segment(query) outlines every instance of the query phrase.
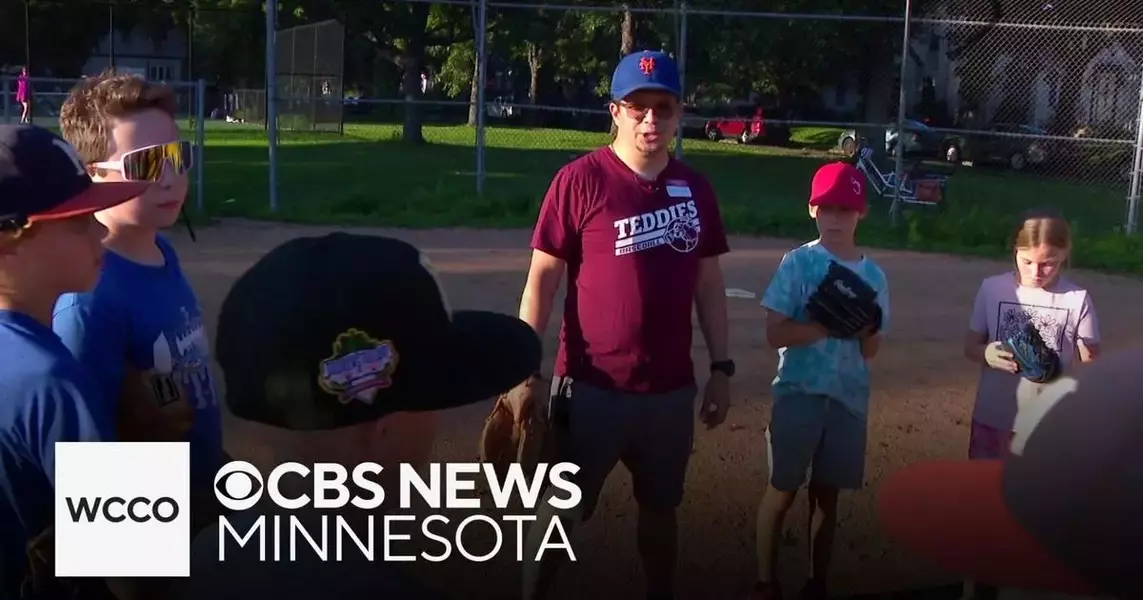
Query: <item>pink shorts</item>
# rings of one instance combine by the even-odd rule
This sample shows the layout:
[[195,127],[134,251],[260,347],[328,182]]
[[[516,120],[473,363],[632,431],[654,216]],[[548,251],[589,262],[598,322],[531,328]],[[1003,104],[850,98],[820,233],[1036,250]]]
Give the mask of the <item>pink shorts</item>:
[[971,425],[969,445],[969,458],[973,460],[986,459],[1000,459],[1008,455],[1013,436],[1013,432],[992,427],[974,420]]

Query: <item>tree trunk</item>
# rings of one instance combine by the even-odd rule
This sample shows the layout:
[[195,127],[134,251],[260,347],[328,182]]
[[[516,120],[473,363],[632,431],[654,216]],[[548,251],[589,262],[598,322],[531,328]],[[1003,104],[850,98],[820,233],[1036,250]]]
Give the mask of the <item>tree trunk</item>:
[[620,56],[625,56],[634,52],[635,46],[635,26],[633,14],[630,9],[629,5],[623,5],[621,29],[621,39]]
[[478,110],[484,109],[484,106],[478,106],[479,94],[479,86],[484,84],[480,76],[481,57],[479,40],[481,33],[478,26],[478,7],[474,1],[472,11],[472,16],[474,27],[474,44],[473,48],[474,56],[474,61],[473,72],[470,89],[470,98],[467,125],[473,127],[477,125]]
[[416,3],[411,6],[414,25],[401,61],[403,72],[403,83],[406,101],[403,128],[403,141],[410,143],[419,144],[424,142],[422,108],[417,102],[423,98],[420,76],[424,62],[426,35],[430,5],[426,3]]
[[483,84],[480,75],[480,62],[481,58],[478,51],[474,53],[474,67],[470,92],[470,98],[467,125],[474,127],[477,125],[478,110],[484,108],[478,106],[479,95],[478,94],[479,86]]
[[542,57],[538,43],[527,42],[527,61],[529,66],[530,76],[528,94],[528,102],[531,107],[526,118],[526,122],[531,126],[536,126],[539,117],[538,110],[534,108],[538,103],[538,91],[540,79],[540,72],[542,65]]
[[[620,58],[626,56],[634,52],[635,48],[635,26],[633,13],[631,11],[629,5],[624,4],[622,12]],[[609,135],[614,137],[617,132],[613,121],[609,126]]]

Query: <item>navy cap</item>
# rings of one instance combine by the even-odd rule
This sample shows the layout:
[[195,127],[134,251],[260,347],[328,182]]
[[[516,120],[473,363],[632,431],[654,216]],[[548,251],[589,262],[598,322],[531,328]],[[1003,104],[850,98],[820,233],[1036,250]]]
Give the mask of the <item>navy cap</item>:
[[394,412],[439,410],[486,400],[512,388],[539,370],[542,357],[540,340],[530,326],[514,316],[474,311],[452,311],[435,275],[421,251],[408,243],[390,238],[339,232],[319,237],[296,238],[271,250],[236,281],[221,306],[216,338],[216,356],[224,372],[226,400],[232,413],[239,418],[292,430],[327,430],[373,421]]
[[618,101],[637,91],[656,90],[670,92],[681,99],[682,92],[678,69],[674,60],[667,53],[656,51],[639,51],[625,56],[619,63],[614,72],[611,83],[612,99]]
[[18,230],[38,221],[61,219],[97,212],[114,206],[140,195],[149,185],[145,182],[93,182],[75,148],[49,130],[31,125],[0,125],[0,230]]

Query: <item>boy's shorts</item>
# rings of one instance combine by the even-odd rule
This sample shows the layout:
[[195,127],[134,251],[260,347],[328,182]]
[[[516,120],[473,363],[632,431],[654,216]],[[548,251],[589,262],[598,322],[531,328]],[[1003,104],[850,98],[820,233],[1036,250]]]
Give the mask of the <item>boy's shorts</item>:
[[564,377],[553,377],[549,419],[556,431],[560,460],[574,463],[581,468],[574,478],[583,495],[581,506],[584,521],[592,515],[600,492],[609,474],[620,461],[631,473],[635,499],[641,507],[672,509],[681,503],[689,460],[693,447],[696,387],[692,386],[671,392],[656,394],[633,394],[601,389]]
[[968,455],[971,460],[1003,459],[1008,455],[1014,433],[1008,430],[995,428],[973,419],[971,426]]
[[854,414],[838,401],[823,395],[796,394],[776,397],[771,413],[771,420],[766,430],[767,458],[771,485],[778,490],[794,492],[805,483],[807,472],[812,469],[811,482],[841,489],[860,489],[863,485],[867,431],[867,418]]

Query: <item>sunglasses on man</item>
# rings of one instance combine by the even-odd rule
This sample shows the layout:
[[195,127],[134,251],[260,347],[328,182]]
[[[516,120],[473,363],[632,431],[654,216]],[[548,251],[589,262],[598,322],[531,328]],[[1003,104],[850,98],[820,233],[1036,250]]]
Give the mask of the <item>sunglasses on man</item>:
[[[175,175],[187,174],[194,166],[194,145],[187,141],[175,141],[136,149],[126,153],[118,161],[102,161],[93,163],[91,167],[119,172],[125,181],[158,182],[161,178],[165,168],[169,165]],[[192,241],[197,241],[195,232],[184,206],[181,215]]]

